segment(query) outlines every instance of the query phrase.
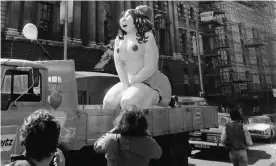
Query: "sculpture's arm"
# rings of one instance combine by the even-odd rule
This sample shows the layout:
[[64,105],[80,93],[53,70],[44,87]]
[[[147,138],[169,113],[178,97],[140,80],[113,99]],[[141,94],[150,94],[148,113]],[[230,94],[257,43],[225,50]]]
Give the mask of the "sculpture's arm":
[[[130,84],[128,78],[127,71],[126,73],[125,63],[121,61],[117,52],[115,51],[114,52],[114,61],[116,70],[118,74],[120,80],[126,89],[127,88],[131,85]],[[119,41],[119,40],[117,37],[115,41],[115,46],[114,50],[118,50],[117,49],[117,44]]]
[[144,64],[144,67],[132,78],[131,83],[132,84],[144,82],[146,80],[158,69],[158,65],[159,55],[158,48],[156,44],[155,39],[152,33],[153,32],[148,32],[147,31],[146,36],[148,36],[148,40],[145,44]]

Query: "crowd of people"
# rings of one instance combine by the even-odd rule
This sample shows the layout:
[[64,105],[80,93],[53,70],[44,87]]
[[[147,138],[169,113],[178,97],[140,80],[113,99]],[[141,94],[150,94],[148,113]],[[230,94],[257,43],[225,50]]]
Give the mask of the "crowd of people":
[[[245,114],[241,106],[239,105],[238,105],[235,107],[230,107],[230,106],[226,104],[227,105],[222,105],[222,104],[218,106],[218,112],[223,113],[230,113],[230,111],[234,109],[237,110],[238,110],[238,112],[242,115],[240,116],[245,116]],[[261,107],[256,104],[254,104],[250,116],[258,116],[262,115],[262,113],[260,109],[260,108]]]

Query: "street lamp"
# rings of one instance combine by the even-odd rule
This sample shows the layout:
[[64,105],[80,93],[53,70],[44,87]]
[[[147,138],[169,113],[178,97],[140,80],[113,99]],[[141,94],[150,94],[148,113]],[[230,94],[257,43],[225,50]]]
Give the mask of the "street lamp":
[[193,51],[194,55],[197,55],[198,59],[198,64],[199,68],[198,66],[200,81],[200,90],[201,90],[199,95],[202,97],[204,93],[203,83],[202,74],[201,64],[201,60],[200,56],[203,55],[203,49],[202,40],[202,36],[197,33],[195,34],[197,35],[192,37],[193,47]]

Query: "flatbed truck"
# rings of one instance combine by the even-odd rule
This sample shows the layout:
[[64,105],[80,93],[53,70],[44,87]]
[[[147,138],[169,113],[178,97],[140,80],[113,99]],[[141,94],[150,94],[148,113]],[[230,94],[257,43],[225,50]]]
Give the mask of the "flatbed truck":
[[[11,154],[16,154],[21,153],[23,149],[20,144],[19,137],[19,130],[23,122],[24,118],[36,110],[43,108],[50,110],[55,117],[61,122],[61,143],[59,148],[63,151],[66,159],[66,165],[106,165],[103,154],[96,154],[93,148],[95,141],[102,135],[113,128],[113,120],[119,113],[121,109],[110,110],[101,108],[102,101],[100,100],[111,85],[103,86],[103,82],[115,81],[112,75],[100,73],[94,73],[94,77],[90,75],[86,76],[75,71],[75,65],[73,60],[62,60],[40,61],[35,62],[26,60],[14,59],[1,59],[1,165],[7,163]],[[210,106],[187,106],[180,108],[152,108],[147,111],[147,117],[149,122],[149,126],[148,130],[161,146],[163,150],[163,156],[158,160],[152,160],[149,165],[188,165],[189,132],[197,130],[218,127],[218,123],[217,108]],[[55,109],[51,107],[47,101],[49,95],[54,92],[58,92],[62,97],[61,105]],[[94,102],[97,98],[99,102]]]

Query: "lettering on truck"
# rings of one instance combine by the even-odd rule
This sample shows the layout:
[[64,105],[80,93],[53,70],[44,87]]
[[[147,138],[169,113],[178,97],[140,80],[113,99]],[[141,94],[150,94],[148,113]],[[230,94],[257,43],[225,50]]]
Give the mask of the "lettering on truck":
[[9,151],[11,150],[14,143],[14,142],[16,135],[17,134],[9,134],[7,135],[2,135],[1,138],[1,152],[4,151]]

